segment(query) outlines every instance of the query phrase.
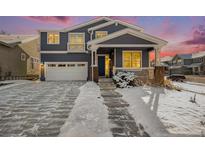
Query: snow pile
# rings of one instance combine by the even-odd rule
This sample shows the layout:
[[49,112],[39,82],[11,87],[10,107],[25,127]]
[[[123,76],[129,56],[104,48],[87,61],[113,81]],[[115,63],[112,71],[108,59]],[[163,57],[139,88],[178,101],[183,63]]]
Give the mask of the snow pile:
[[103,99],[102,99],[99,87],[94,83],[92,82],[88,82],[80,88],[80,93],[75,103],[76,103],[69,116],[69,117],[64,125],[61,129],[61,132],[59,136],[64,136],[83,137],[89,137],[108,136],[112,136],[110,129],[108,125],[108,112],[106,108],[103,104]]
[[[178,136],[198,136],[205,135],[205,105],[204,101],[205,99],[205,95],[196,94],[196,103],[190,102],[190,98],[195,96],[195,93],[186,91],[178,91],[168,90],[164,88],[159,88],[153,87],[146,86],[142,87],[138,87],[121,89],[116,90],[121,93],[123,97],[130,105],[128,109],[138,123],[140,123],[144,126],[146,131],[152,136],[165,136],[168,134],[167,131],[173,135]],[[184,87],[193,87],[189,90],[194,91],[198,89],[187,84],[187,83],[183,83]],[[205,87],[201,88],[202,91]]]
[[133,86],[133,82],[136,77],[136,75],[132,72],[119,72],[114,76],[113,77],[114,83],[115,83],[117,87],[122,88],[128,88]]

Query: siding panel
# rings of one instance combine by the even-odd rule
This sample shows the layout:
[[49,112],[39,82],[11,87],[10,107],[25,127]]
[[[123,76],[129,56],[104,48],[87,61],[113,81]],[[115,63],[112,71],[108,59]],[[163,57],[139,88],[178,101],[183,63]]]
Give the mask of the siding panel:
[[155,43],[148,41],[132,35],[128,34],[124,34],[124,35],[108,40],[100,43],[101,44],[155,44]]

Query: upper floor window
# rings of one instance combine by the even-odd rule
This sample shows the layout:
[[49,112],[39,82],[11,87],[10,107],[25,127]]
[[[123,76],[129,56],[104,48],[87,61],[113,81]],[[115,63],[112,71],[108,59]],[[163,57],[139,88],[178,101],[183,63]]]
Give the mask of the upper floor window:
[[74,51],[81,51],[85,50],[85,34],[83,33],[69,33],[69,42],[68,47],[69,45],[69,50]]
[[25,61],[26,59],[26,54],[25,53],[21,53],[21,61]]
[[182,64],[182,59],[177,59],[177,64]]
[[59,34],[58,32],[50,32],[48,33],[47,34],[47,43],[50,44],[59,44],[60,43],[60,39]]
[[107,36],[108,32],[107,34],[107,31],[96,31],[95,33],[95,37],[96,39],[101,38]]

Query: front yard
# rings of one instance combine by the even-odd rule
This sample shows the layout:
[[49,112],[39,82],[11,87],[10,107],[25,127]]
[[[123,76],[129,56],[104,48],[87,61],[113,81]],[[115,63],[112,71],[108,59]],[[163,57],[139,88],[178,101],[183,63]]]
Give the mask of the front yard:
[[[159,88],[147,86],[143,86],[131,88],[117,89],[115,90],[118,94],[113,91],[109,93],[109,91],[102,93],[101,88],[96,84],[92,82],[20,82],[20,84],[3,86],[0,90],[0,136],[113,136],[114,133],[117,136],[133,136],[143,134],[143,130],[150,136],[204,136],[205,132],[205,87],[203,84],[189,83],[175,83],[175,85],[182,87],[183,91],[168,90],[163,88]],[[195,96],[196,98],[196,103],[190,102]],[[123,96],[121,100],[120,94]],[[110,102],[111,99],[115,102]]]
[[[151,136],[167,136],[170,132],[169,136],[204,136],[205,130],[205,86],[200,84],[188,83],[174,83],[184,89],[181,92],[173,90],[169,90],[162,88],[156,88],[147,86],[124,89],[117,89],[117,91],[121,93],[123,97],[130,105],[129,110],[134,116],[136,121],[142,123],[147,131]],[[193,103],[189,100],[193,99],[196,93],[196,103]]]

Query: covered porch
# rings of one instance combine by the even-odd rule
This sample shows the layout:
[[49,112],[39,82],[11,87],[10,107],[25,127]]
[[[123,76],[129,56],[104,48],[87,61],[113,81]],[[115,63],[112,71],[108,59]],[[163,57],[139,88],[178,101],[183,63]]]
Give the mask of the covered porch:
[[99,47],[98,49],[91,52],[91,77],[92,81],[94,81],[98,82],[99,77],[100,78],[112,78],[117,72],[122,71],[128,71],[135,72],[136,75],[141,76],[152,79],[154,74],[154,67],[150,67],[150,56],[149,56],[151,51],[154,51],[156,56],[155,61],[155,63],[158,67],[160,63],[159,60],[159,50],[158,50],[153,47],[103,47]]
[[98,82],[99,77],[104,77],[111,78],[116,72],[121,71],[130,71],[135,72],[138,76],[142,76],[149,77],[153,76],[154,72],[153,73],[154,68],[150,66],[150,52],[153,51],[155,52],[155,66],[160,66],[160,52],[161,48],[166,42],[158,39],[149,35],[129,29],[126,29],[121,31],[108,35],[102,38],[96,39],[88,42],[88,47],[91,52],[91,80]]

